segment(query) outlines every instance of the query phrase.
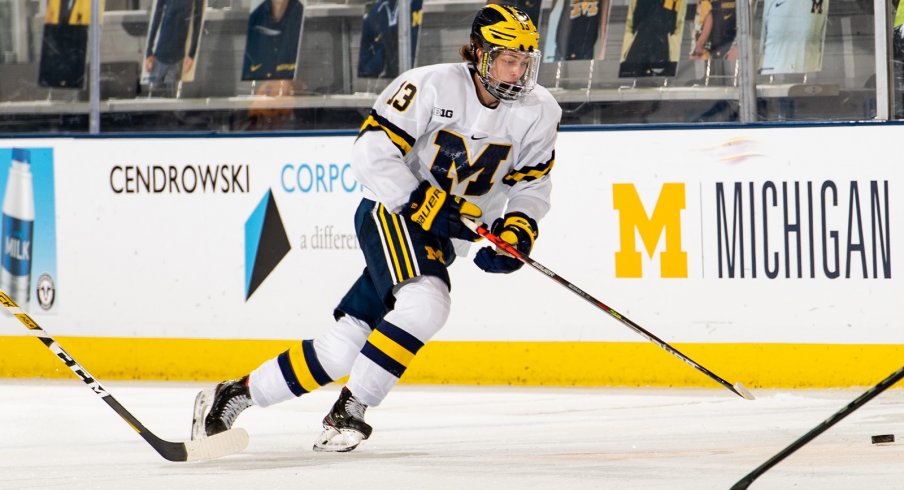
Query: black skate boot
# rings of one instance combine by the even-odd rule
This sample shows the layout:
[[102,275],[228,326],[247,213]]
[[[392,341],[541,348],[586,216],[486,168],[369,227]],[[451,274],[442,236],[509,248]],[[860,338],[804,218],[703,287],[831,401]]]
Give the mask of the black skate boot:
[[192,428],[192,439],[198,439],[224,432],[232,427],[235,420],[241,412],[252,405],[251,395],[248,386],[248,375],[240,379],[221,382],[214,389],[202,391],[196,396]]
[[343,387],[338,400],[334,404],[330,412],[323,420],[323,431],[319,438],[314,442],[313,450],[321,452],[347,452],[356,448],[362,440],[368,439],[372,431],[372,427],[364,422],[364,414],[367,406],[362,403],[352,394],[348,388]]

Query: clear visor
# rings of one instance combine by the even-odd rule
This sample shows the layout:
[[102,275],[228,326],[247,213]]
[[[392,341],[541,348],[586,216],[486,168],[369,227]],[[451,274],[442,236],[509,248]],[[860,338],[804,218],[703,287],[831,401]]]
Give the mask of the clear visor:
[[535,86],[537,81],[540,62],[540,55],[539,51],[527,52],[497,46],[489,49],[484,58],[484,65],[481,71],[481,76],[488,91],[501,100],[515,100],[527,95]]

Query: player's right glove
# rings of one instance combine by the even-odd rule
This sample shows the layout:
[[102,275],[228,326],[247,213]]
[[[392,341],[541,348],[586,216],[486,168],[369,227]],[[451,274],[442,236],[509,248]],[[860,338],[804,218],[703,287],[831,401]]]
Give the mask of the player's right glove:
[[[538,234],[536,221],[520,212],[507,213],[503,218],[496,219],[491,228],[492,233],[511,245],[521,253],[529,255]],[[524,263],[501,250],[495,250],[491,247],[484,247],[477,252],[474,260],[475,264],[484,271],[492,273],[509,273],[521,268]]]
[[401,209],[401,214],[428,232],[441,237],[456,238],[471,241],[479,241],[481,237],[466,227],[461,220],[462,216],[477,218],[483,214],[480,208],[461,197],[450,194],[439,188],[433,186],[427,181],[423,181],[411,194],[408,203]]

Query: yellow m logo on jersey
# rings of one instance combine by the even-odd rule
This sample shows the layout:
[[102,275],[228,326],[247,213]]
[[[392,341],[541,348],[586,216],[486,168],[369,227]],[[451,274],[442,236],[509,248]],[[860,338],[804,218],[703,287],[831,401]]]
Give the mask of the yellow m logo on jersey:
[[652,258],[661,237],[665,235],[664,251],[660,253],[661,278],[687,278],[687,254],[681,248],[681,210],[685,209],[685,188],[683,183],[665,183],[662,187],[652,215],[648,215],[633,184],[613,184],[613,208],[619,212],[619,223],[620,249],[615,255],[615,272],[617,278],[642,278],[642,257],[636,246],[636,235],[640,235],[648,257]]

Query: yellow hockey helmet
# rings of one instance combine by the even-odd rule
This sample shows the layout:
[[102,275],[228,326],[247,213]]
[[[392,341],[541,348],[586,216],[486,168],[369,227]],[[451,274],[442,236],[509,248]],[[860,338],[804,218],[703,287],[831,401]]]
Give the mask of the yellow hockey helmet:
[[522,10],[516,7],[508,5],[490,4],[480,9],[473,22],[471,34],[477,37],[485,47],[492,46],[499,46],[515,50],[531,52],[539,50],[539,34],[534,24],[528,15]]
[[[519,99],[527,95],[536,85],[540,62],[539,39],[538,31],[530,18],[522,9],[508,5],[490,4],[481,8],[476,15],[472,27],[471,36],[483,53],[477,60],[476,70],[484,87],[496,98],[509,101]],[[517,80],[512,80],[498,73],[502,68],[494,69],[494,64],[501,58],[510,64],[512,56],[520,59],[519,65],[524,68]]]

